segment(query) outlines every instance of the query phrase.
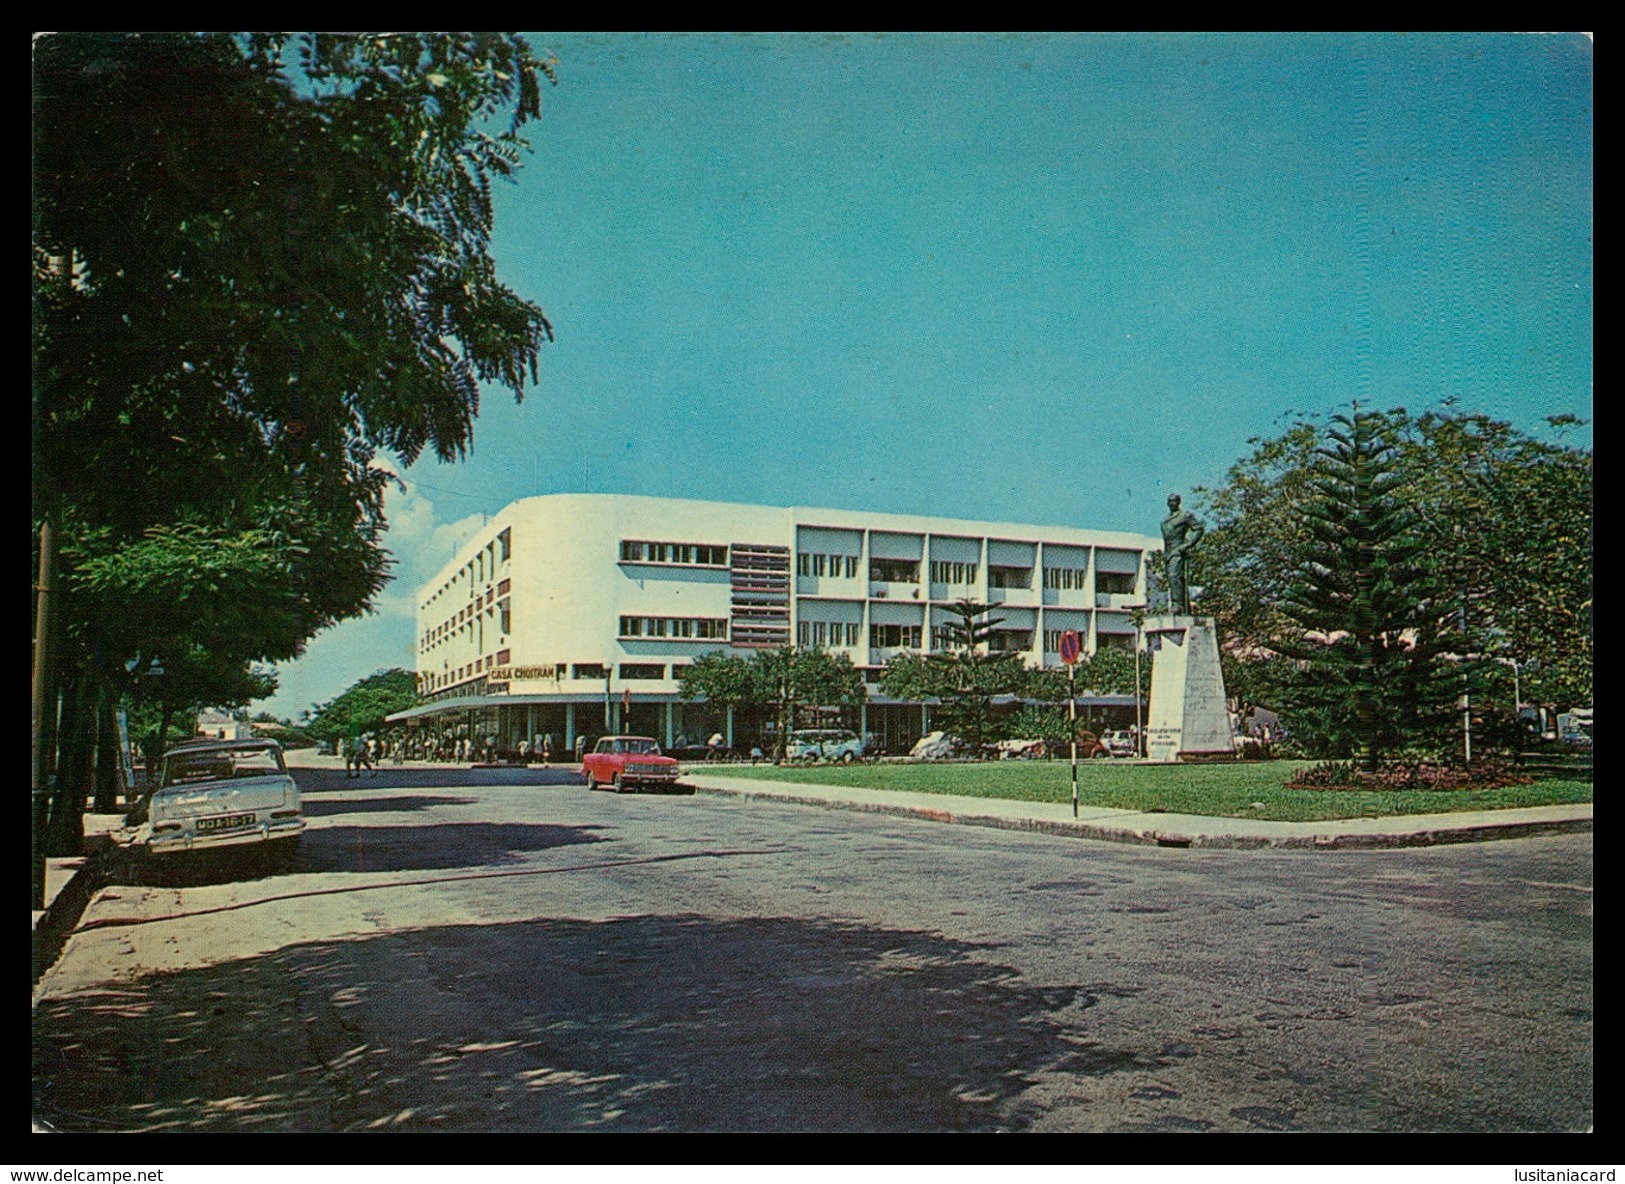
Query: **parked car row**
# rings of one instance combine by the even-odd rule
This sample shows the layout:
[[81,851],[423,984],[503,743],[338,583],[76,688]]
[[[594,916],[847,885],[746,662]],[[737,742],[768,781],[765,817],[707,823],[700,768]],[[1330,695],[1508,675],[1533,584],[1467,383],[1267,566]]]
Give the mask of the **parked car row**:
[[837,729],[807,729],[793,732],[786,748],[787,759],[796,760],[816,760],[837,761],[848,764],[863,759],[865,752],[865,741],[852,731]]
[[[1066,741],[1054,744],[1035,739],[1008,739],[990,745],[980,754],[974,752],[969,744],[960,738],[940,731],[933,731],[916,743],[908,754],[912,759],[927,760],[971,759],[979,755],[988,759],[1037,759],[1071,757],[1071,744]],[[1081,728],[1076,734],[1078,758],[1083,759],[1102,759],[1112,757],[1131,757],[1135,755],[1133,737],[1126,731],[1108,732],[1101,736]]]

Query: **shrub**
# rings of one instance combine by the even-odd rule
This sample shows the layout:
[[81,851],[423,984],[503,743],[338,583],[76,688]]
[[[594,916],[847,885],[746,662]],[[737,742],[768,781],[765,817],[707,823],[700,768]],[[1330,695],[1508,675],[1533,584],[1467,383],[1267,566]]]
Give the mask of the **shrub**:
[[1471,790],[1530,784],[1535,778],[1519,772],[1505,760],[1486,760],[1469,767],[1453,766],[1420,755],[1387,761],[1375,772],[1362,771],[1352,760],[1323,762],[1301,771],[1284,784],[1290,789],[1315,789],[1399,791],[1404,790],[1431,791]]

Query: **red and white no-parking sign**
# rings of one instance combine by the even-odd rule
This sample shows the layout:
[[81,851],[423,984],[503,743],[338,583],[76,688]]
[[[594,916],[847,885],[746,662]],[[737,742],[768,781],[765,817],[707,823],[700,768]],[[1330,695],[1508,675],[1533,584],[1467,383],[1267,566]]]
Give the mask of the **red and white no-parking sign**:
[[1077,631],[1068,629],[1062,632],[1059,643],[1059,652],[1062,663],[1070,666],[1075,663],[1081,655],[1081,640]]

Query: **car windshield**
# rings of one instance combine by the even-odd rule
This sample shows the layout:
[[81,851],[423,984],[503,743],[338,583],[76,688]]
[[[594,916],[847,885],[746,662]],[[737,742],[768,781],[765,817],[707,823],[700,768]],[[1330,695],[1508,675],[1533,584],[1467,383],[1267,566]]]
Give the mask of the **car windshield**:
[[164,786],[206,781],[265,776],[282,774],[285,770],[279,750],[273,747],[239,749],[204,749],[193,752],[173,753],[165,760]]
[[659,755],[660,751],[658,744],[653,739],[632,737],[619,739],[612,742],[608,747],[608,751],[616,753],[634,755]]

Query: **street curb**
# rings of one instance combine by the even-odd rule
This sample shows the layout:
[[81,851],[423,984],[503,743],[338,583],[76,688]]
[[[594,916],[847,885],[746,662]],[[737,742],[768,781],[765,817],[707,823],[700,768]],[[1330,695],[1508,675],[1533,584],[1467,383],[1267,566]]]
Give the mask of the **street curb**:
[[1591,832],[1594,826],[1591,818],[1526,822],[1490,823],[1381,834],[1316,834],[1271,836],[1187,833],[1077,821],[1003,817],[994,815],[962,813],[928,807],[836,800],[828,798],[690,784],[698,792],[719,796],[913,818],[942,823],[977,826],[1154,847],[1241,850],[1357,850],[1410,848],[1518,838],[1541,834]]
[[90,834],[85,836],[80,864],[33,925],[32,942],[32,982],[35,986],[58,958],[67,939],[75,929],[95,891],[106,882],[109,862],[116,848],[111,836],[106,834]]

